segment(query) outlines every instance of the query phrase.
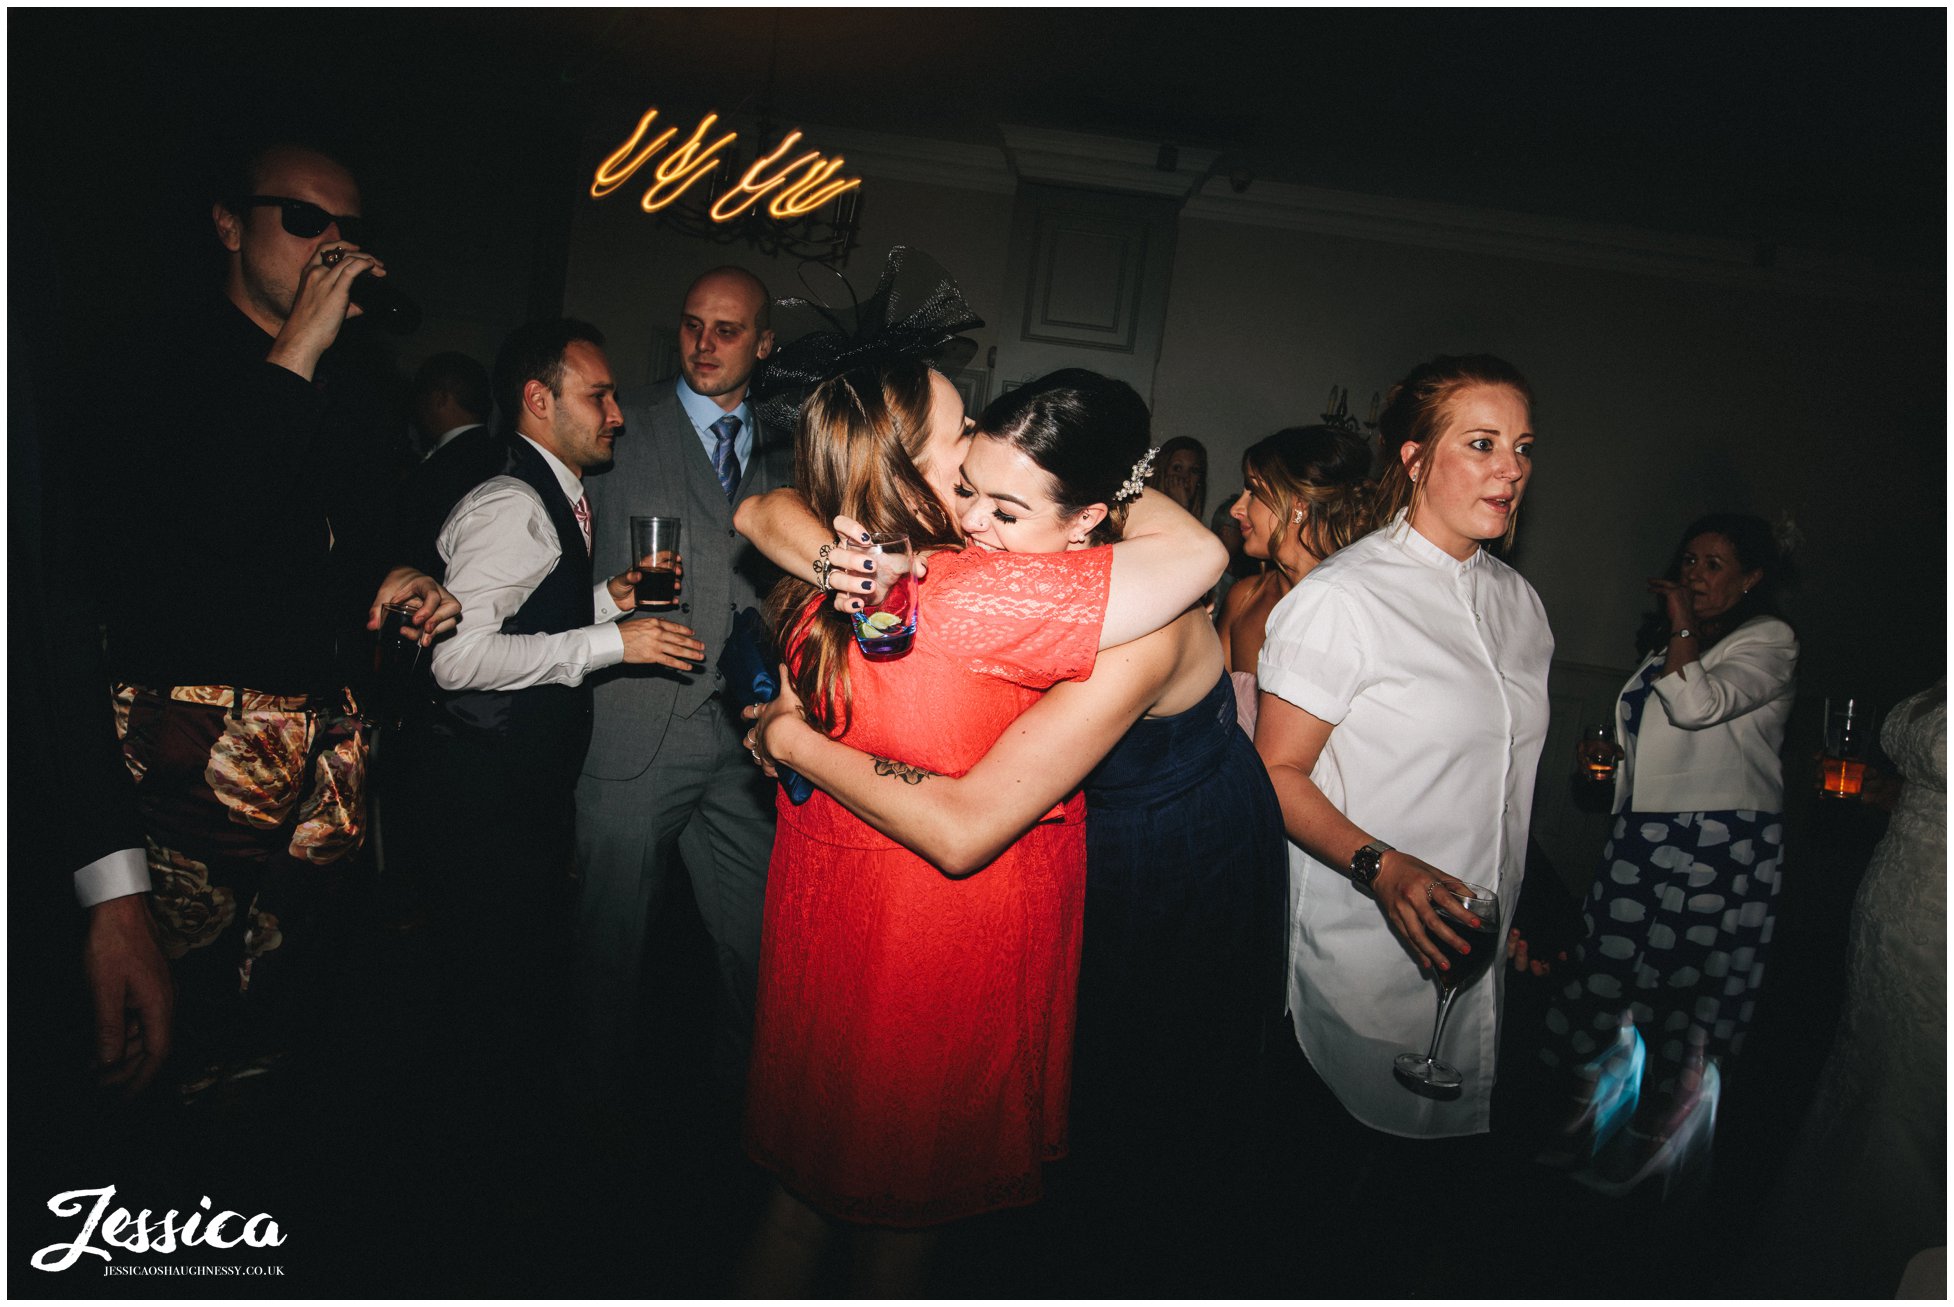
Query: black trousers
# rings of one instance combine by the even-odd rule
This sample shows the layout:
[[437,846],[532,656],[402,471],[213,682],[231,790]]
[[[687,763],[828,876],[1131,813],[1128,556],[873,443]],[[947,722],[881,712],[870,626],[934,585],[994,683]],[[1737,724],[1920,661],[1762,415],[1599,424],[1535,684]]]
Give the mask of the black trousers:
[[459,1119],[498,1135],[519,1129],[511,1117],[545,1110],[552,1063],[565,1022],[570,908],[574,897],[573,772],[498,741],[454,737],[410,729],[382,746],[387,875],[409,878],[418,885],[423,920],[408,942],[417,957],[415,993],[402,996],[397,1015],[417,1027],[416,1058],[426,1066],[426,1091],[443,1122]]

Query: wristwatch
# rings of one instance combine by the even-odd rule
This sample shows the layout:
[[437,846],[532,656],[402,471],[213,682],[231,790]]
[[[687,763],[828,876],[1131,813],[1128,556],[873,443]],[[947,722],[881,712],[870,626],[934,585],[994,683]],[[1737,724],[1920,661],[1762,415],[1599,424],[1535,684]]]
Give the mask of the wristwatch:
[[1671,639],[1676,640],[1692,638],[1694,633],[1689,627],[1682,627],[1671,632]]
[[1379,840],[1372,840],[1359,848],[1352,856],[1348,868],[1351,878],[1362,887],[1369,888],[1377,877],[1383,854],[1393,851],[1393,847]]

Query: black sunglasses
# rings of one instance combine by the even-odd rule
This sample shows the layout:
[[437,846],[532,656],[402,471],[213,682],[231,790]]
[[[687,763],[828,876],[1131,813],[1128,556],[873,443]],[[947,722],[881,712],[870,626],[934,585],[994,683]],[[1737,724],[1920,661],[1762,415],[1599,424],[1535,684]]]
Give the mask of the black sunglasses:
[[314,203],[287,197],[263,195],[244,196],[230,206],[236,212],[248,207],[277,206],[281,212],[281,223],[285,231],[294,236],[307,239],[319,236],[330,225],[336,224],[341,238],[353,244],[361,244],[366,220],[354,215],[333,215]]

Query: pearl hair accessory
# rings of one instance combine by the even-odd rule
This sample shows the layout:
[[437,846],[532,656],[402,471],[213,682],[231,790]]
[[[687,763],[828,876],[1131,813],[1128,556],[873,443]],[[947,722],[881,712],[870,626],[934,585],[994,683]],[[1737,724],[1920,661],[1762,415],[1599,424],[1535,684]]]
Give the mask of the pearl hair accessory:
[[1161,447],[1152,447],[1136,462],[1128,479],[1118,488],[1113,497],[1115,503],[1130,499],[1137,498],[1143,489],[1147,477],[1151,475],[1153,462]]

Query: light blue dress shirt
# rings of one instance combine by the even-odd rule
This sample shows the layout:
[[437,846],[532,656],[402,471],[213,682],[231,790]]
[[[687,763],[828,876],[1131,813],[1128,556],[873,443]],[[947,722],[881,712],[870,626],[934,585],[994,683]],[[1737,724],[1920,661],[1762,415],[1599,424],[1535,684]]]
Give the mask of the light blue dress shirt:
[[[700,438],[709,461],[715,452],[718,437],[710,430],[711,425],[727,414],[714,399],[697,394],[681,376],[676,382],[678,400]],[[742,477],[750,464],[754,444],[753,417],[749,403],[743,396],[741,403],[729,412],[742,421],[734,442],[734,453],[738,459]]]

